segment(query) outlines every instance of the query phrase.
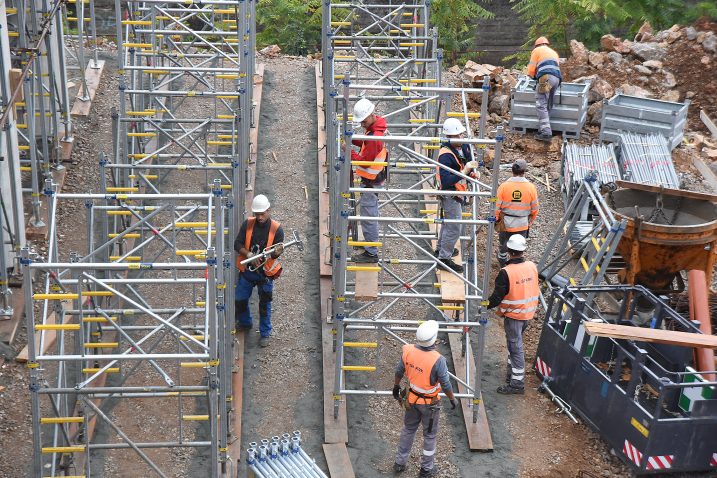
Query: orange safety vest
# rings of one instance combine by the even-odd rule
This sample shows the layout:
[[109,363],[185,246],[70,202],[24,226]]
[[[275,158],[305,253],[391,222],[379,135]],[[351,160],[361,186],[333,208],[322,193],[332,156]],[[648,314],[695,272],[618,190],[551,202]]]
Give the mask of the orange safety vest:
[[[281,271],[282,267],[278,260],[268,256],[263,267],[264,272],[267,277],[278,277],[278,275]],[[250,250],[254,226],[256,222],[256,217],[251,217],[247,219],[247,226],[244,249]],[[280,226],[279,222],[272,219],[268,235],[266,249],[273,245],[275,236],[277,231]],[[242,273],[247,269],[246,265],[242,265],[240,262],[248,258],[240,253],[237,257],[237,267]]]
[[545,45],[537,47],[532,51],[529,63],[527,69],[528,76],[537,79],[545,74],[550,74],[559,78],[562,79],[561,73],[559,67],[559,54],[551,48]]
[[509,286],[509,292],[503,299],[499,305],[497,311],[498,315],[507,317],[518,320],[529,320],[533,318],[537,309],[539,297],[539,288],[537,267],[531,260],[516,264],[509,264],[503,268],[506,272],[508,276]]
[[404,374],[408,380],[409,386],[408,402],[413,405],[420,400],[426,404],[431,404],[441,391],[440,383],[431,386],[430,379],[431,370],[437,361],[441,356],[440,353],[434,350],[428,351],[421,350],[412,344],[407,344],[403,346],[402,358],[405,368]]
[[518,232],[528,230],[530,225],[530,217],[534,218],[538,213],[538,197],[535,185],[527,181],[516,181],[509,179],[500,185],[497,192],[497,214],[498,218],[502,218],[506,232]]
[[[439,149],[439,157],[444,154],[447,153],[451,154],[459,165],[461,172],[464,166],[460,159],[449,147],[444,146]],[[455,191],[467,191],[467,185],[462,182],[454,183]],[[436,178],[439,188],[441,188],[440,181],[440,172],[441,168],[437,166]]]
[[[361,177],[370,180],[374,180],[378,175],[383,170],[385,166],[381,165],[374,166],[356,166],[356,174]],[[377,162],[385,162],[388,156],[387,150],[384,146],[381,150],[373,160]],[[360,149],[359,155],[363,155],[364,149],[366,145],[366,141],[364,141]]]

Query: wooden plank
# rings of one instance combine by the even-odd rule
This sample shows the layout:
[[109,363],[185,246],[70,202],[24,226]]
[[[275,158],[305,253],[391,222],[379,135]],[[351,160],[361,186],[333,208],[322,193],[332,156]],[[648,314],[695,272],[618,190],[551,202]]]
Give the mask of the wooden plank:
[[[472,419],[473,411],[470,406],[469,400],[460,399],[470,449],[477,451],[492,451],[494,447],[485,409],[484,402],[481,400],[479,407],[477,423],[473,423]],[[465,382],[470,383],[465,373],[466,361],[466,356],[474,371],[474,359],[471,347],[465,356],[462,355],[462,351],[461,336],[457,334],[449,334],[449,342],[456,376]],[[458,387],[459,393],[470,393],[466,387],[459,382]]]
[[356,478],[352,468],[348,451],[345,444],[337,443],[331,444],[323,444],[323,448],[327,463],[330,477],[333,478]]
[[[85,95],[84,84],[81,83],[79,92],[73,104],[71,112],[71,116],[88,116],[90,112],[92,101],[93,101],[99,86],[105,63],[104,60],[97,60],[97,62],[91,60],[85,70],[85,78],[88,90],[87,95]],[[85,96],[89,96],[89,100],[84,101],[79,98]]]
[[659,193],[666,195],[676,196],[708,201],[717,202],[717,194],[712,194],[669,188],[664,188],[649,185],[630,182],[621,180],[614,181],[619,187],[652,192]]
[[[465,303],[465,283],[450,272],[441,272],[439,269],[436,273],[440,280],[441,301],[447,304],[460,304]],[[455,263],[461,263],[460,255],[454,258]]]
[[717,126],[707,115],[704,110],[700,110],[700,117],[702,121],[710,132],[713,137],[717,138]]
[[[713,171],[701,158],[697,157],[693,157],[693,164],[698,170],[702,175],[713,191],[717,191],[717,176]],[[710,200],[717,203],[717,195],[709,195],[715,198]]]
[[320,259],[320,276],[330,276],[332,272],[330,260],[330,250],[331,238],[329,232],[329,202],[328,177],[326,151],[326,140],[325,113],[323,101],[324,97],[321,70],[321,62],[317,62],[315,66],[316,102],[317,124],[317,146],[318,156],[317,160],[319,184],[319,237]]
[[244,357],[246,336],[246,332],[239,332],[235,335],[233,348],[234,360],[234,364],[232,372],[232,412],[230,416],[231,421],[230,425],[232,433],[230,439],[228,454],[237,464],[242,454],[242,443],[241,439],[242,427],[243,394],[244,362]]
[[[18,84],[22,82],[22,69],[18,68],[11,68],[9,72],[10,85],[11,89],[11,93],[14,92]],[[16,102],[20,102],[24,101],[24,90],[22,87],[15,101]]]
[[[44,341],[42,349],[36,348],[36,355],[45,355],[54,344],[57,338],[57,330],[47,330],[45,331],[35,331],[34,333],[36,346],[39,347],[40,343],[40,337],[44,332]],[[21,351],[15,359],[18,363],[26,363],[29,359],[29,350],[27,344]],[[53,325],[58,323],[56,314],[53,311],[47,318],[45,323],[49,325]],[[72,307],[72,300],[62,300],[62,308],[67,309]],[[73,316],[65,313],[62,324],[70,323],[69,322]]]
[[[358,301],[370,301],[378,299],[378,271],[356,271],[355,276],[355,280],[356,282],[354,299]],[[365,264],[369,266],[373,264]]]
[[254,196],[254,188],[256,172],[256,167],[258,156],[258,133],[259,129],[261,105],[263,88],[263,80],[265,65],[262,63],[257,65],[256,73],[254,77],[253,94],[252,99],[256,102],[254,122],[254,126],[250,130],[250,155],[248,167],[249,175],[249,182],[245,192],[245,203],[248,209],[250,206]]
[[22,322],[25,316],[24,311],[25,301],[24,294],[24,290],[21,286],[20,288],[11,288],[10,304],[13,310],[12,316],[8,319],[0,318],[0,340],[12,345]]
[[334,418],[334,405],[333,394],[334,390],[336,357],[333,348],[334,335],[332,329],[332,325],[327,322],[329,311],[329,301],[331,297],[332,284],[330,278],[322,277],[320,281],[321,319],[322,331],[322,344],[323,360],[322,364],[323,376],[324,433],[324,443],[348,443],[348,431],[346,407],[346,401],[342,401],[339,409],[338,418]]
[[647,342],[661,343],[680,346],[698,348],[708,348],[717,349],[717,336],[695,333],[646,328],[595,322],[583,322],[586,331],[590,335]]
[[[49,237],[48,212],[48,201],[42,199],[40,207],[40,215],[45,225],[38,227],[34,227],[30,225],[30,221],[26,218],[26,238],[32,240],[47,241]],[[60,170],[52,170],[53,181],[58,187],[58,191],[62,191],[67,173],[67,169],[64,168]],[[26,216],[31,212],[29,207]]]

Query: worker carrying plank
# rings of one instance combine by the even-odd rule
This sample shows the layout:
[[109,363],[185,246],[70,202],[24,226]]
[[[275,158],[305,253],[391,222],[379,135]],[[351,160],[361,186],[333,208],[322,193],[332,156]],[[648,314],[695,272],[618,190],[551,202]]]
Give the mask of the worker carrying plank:
[[496,214],[497,228],[499,232],[499,246],[498,259],[501,267],[505,266],[508,260],[507,242],[512,235],[519,234],[528,239],[529,229],[537,217],[539,209],[539,203],[537,189],[534,184],[525,178],[525,173],[528,165],[524,159],[517,159],[511,167],[513,176],[500,185],[497,192]]
[[[395,381],[393,389],[393,397],[400,402],[405,409],[404,424],[400,437],[393,469],[397,474],[406,470],[407,462],[418,427],[422,424],[424,440],[419,477],[430,477],[438,473],[434,464],[439,427],[440,401],[439,393],[443,391],[450,399],[451,409],[455,410],[457,404],[449,378],[446,360],[435,348],[439,327],[438,321],[430,320],[421,324],[416,331],[416,344],[407,344],[403,346],[402,357],[395,370]],[[402,390],[400,384],[404,375],[408,381],[408,387]]]
[[[360,123],[365,130],[365,134],[379,137],[385,134],[387,127],[386,119],[374,113],[375,106],[369,99],[363,98],[355,104],[353,112],[353,123]],[[351,143],[360,148],[359,152],[352,151],[351,161],[364,161],[384,163],[388,161],[388,153],[383,142],[379,140],[355,140]],[[368,165],[362,164],[356,166],[355,172],[361,179],[361,188],[369,188],[382,187],[386,181],[387,173],[384,165]],[[359,198],[360,216],[379,217],[379,211],[378,194],[364,191]],[[376,243],[379,239],[379,228],[378,221],[361,221],[364,241]],[[378,263],[378,249],[374,246],[365,246],[363,252],[352,257],[352,261],[360,263]]]
[[559,65],[559,57],[558,53],[548,46],[549,42],[546,37],[542,36],[535,41],[534,51],[532,51],[527,71],[528,75],[537,81],[536,88],[536,107],[539,124],[538,125],[538,133],[534,136],[540,140],[549,142],[552,138],[552,132],[549,113],[553,106],[553,99],[556,91],[562,81],[562,77]]
[[506,384],[499,387],[496,392],[503,394],[524,394],[525,360],[523,342],[523,335],[530,321],[534,316],[537,309],[539,297],[539,288],[537,266],[531,261],[527,261],[523,256],[527,246],[525,236],[518,234],[513,234],[507,242],[507,248],[510,258],[505,266],[500,271],[495,280],[495,287],[488,301],[488,310],[497,307],[497,315],[503,317],[508,351],[508,364],[506,376]]
[[[438,162],[449,169],[437,167],[437,180],[440,190],[467,191],[467,186],[463,178],[451,171],[459,172],[465,175],[475,175],[474,171],[478,166],[477,162],[472,160],[470,148],[467,144],[454,143],[450,139],[460,139],[466,130],[461,121],[456,118],[447,118],[443,125],[443,133],[448,141],[442,142],[439,151]],[[445,269],[451,269],[458,273],[462,273],[464,269],[462,265],[455,263],[452,258],[459,253],[455,246],[460,237],[462,230],[462,223],[444,223],[440,228],[437,246],[435,253],[440,262],[440,266]],[[466,204],[464,196],[440,196],[444,219],[457,220],[462,220],[462,208]]]
[[[269,339],[272,330],[271,317],[271,306],[273,294],[273,282],[281,275],[282,265],[276,260],[283,252],[284,232],[279,222],[270,218],[270,203],[266,195],[258,195],[253,198],[252,207],[253,216],[243,222],[234,242],[234,248],[237,253],[237,267],[239,271],[235,292],[235,310],[236,330],[248,330],[252,328],[253,323],[249,306],[249,300],[256,286],[259,296],[260,334],[259,346],[264,347],[269,346]],[[262,251],[273,246],[274,249],[264,261]],[[256,257],[255,261],[245,265],[240,263],[250,257]]]

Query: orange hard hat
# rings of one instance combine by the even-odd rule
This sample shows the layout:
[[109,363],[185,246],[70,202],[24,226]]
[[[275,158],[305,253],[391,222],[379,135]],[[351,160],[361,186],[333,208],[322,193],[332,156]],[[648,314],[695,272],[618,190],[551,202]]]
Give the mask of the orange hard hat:
[[549,44],[549,40],[546,37],[542,36],[536,40],[534,46],[536,47],[545,44],[545,45]]

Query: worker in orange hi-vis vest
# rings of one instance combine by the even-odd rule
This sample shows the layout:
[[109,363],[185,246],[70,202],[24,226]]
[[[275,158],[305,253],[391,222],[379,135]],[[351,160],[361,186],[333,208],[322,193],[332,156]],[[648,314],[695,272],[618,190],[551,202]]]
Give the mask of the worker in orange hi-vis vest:
[[526,247],[526,238],[516,233],[509,238],[507,245],[510,258],[507,264],[500,271],[495,280],[494,290],[489,299],[487,308],[491,309],[497,307],[497,315],[503,317],[508,351],[508,364],[506,376],[506,384],[499,387],[496,392],[503,394],[524,394],[525,362],[523,340],[523,335],[530,321],[534,316],[537,310],[540,292],[539,288],[537,267],[532,261],[528,261],[523,257]]
[[522,159],[517,159],[512,166],[513,176],[500,185],[497,192],[496,214],[497,228],[499,232],[499,243],[498,260],[502,268],[508,260],[508,255],[506,244],[512,234],[520,234],[529,238],[529,229],[537,217],[539,208],[538,194],[535,185],[524,178],[527,167],[526,161]]
[[[239,271],[235,292],[235,317],[237,330],[248,330],[252,328],[252,319],[249,307],[249,300],[256,286],[259,295],[260,335],[259,346],[264,347],[269,346],[269,338],[272,332],[271,315],[271,309],[273,294],[273,283],[281,274],[282,266],[276,259],[282,254],[283,250],[284,233],[280,223],[270,218],[270,203],[266,195],[258,195],[253,198],[252,207],[253,216],[244,221],[234,242],[234,248],[237,253],[237,267]],[[260,257],[246,266],[239,263],[275,245],[275,249],[262,265]]]
[[552,137],[552,132],[549,113],[553,106],[553,99],[556,91],[562,81],[562,77],[559,65],[559,57],[558,53],[548,46],[550,41],[545,37],[539,37],[535,42],[528,66],[527,72],[530,77],[537,80],[536,87],[536,109],[538,120],[538,133],[534,136],[538,139],[544,141],[551,141]]
[[[405,471],[417,429],[422,424],[424,441],[422,451],[420,477],[429,477],[437,474],[437,469],[434,464],[439,427],[440,401],[439,393],[443,391],[450,400],[452,410],[455,410],[458,403],[454,395],[449,377],[446,360],[436,349],[435,344],[439,329],[438,321],[430,320],[421,324],[416,331],[416,344],[403,345],[402,356],[396,368],[393,392],[393,397],[400,402],[405,409],[404,424],[400,437],[393,469],[396,474]],[[408,387],[402,390],[400,385],[404,376],[408,382]]]

